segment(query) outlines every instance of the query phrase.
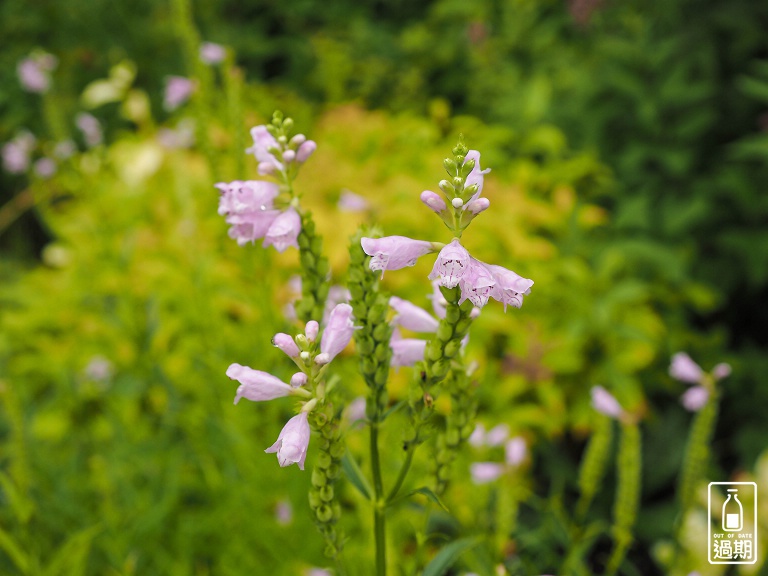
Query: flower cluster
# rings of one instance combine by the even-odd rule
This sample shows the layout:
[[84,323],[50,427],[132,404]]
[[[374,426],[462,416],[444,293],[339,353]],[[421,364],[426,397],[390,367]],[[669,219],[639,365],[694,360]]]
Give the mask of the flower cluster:
[[731,367],[726,363],[720,363],[715,366],[710,374],[705,373],[700,366],[693,361],[687,353],[679,352],[673,356],[669,371],[672,377],[682,382],[694,385],[685,392],[681,398],[681,402],[686,409],[692,412],[699,411],[706,405],[715,382],[730,375]]
[[258,180],[242,181],[238,180],[228,183],[219,183],[215,185],[221,192],[219,214],[225,216],[227,223],[231,225],[229,235],[241,245],[263,238],[263,247],[273,246],[281,253],[289,247],[299,247],[298,238],[302,228],[302,220],[298,210],[298,203],[293,194],[292,180],[299,165],[306,161],[316,148],[316,144],[302,134],[298,134],[289,139],[288,135],[292,126],[292,121],[276,114],[272,124],[256,126],[250,131],[255,144],[245,151],[254,155],[258,162],[259,175],[274,175],[280,180],[284,190],[291,197],[280,202],[281,187],[277,183]]
[[471,480],[476,484],[483,484],[495,481],[507,471],[517,468],[524,461],[527,454],[527,445],[525,439],[519,436],[509,438],[509,426],[502,424],[498,425],[487,432],[482,424],[478,424],[469,439],[469,443],[475,448],[504,446],[504,463],[488,461],[473,463],[470,467]]
[[286,383],[274,375],[235,363],[229,366],[226,373],[229,378],[239,382],[234,401],[235,405],[243,398],[253,401],[265,401],[288,396],[298,396],[303,402],[300,412],[288,421],[274,444],[264,451],[268,453],[276,453],[280,466],[284,467],[295,463],[303,470],[310,437],[309,413],[325,402],[325,394],[330,390],[320,384],[327,366],[347,345],[351,339],[355,328],[352,319],[352,308],[347,304],[339,304],[332,310],[318,343],[320,327],[317,321],[310,321],[306,324],[304,333],[293,338],[286,333],[277,333],[273,339],[273,344],[293,360],[300,370],[291,377],[290,383]]
[[419,257],[440,250],[429,279],[438,281],[440,286],[447,288],[460,287],[461,293],[459,304],[467,300],[480,309],[492,298],[504,304],[504,310],[509,304],[520,309],[525,295],[529,294],[534,281],[522,277],[512,271],[502,267],[485,263],[471,256],[460,242],[461,234],[475,217],[489,207],[489,201],[481,196],[485,174],[489,170],[480,170],[479,160],[480,154],[474,150],[468,150],[460,143],[454,150],[454,157],[445,159],[444,165],[452,180],[443,180],[438,184],[449,203],[432,191],[422,192],[421,200],[440,217],[455,237],[446,245],[399,236],[392,236],[380,238],[362,238],[361,243],[366,253],[371,256],[370,269],[376,271],[398,270],[415,264]]

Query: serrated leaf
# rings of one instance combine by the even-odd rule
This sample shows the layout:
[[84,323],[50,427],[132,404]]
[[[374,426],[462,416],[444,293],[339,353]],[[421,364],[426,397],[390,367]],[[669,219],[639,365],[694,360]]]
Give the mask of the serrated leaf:
[[457,561],[461,554],[475,546],[479,543],[480,539],[477,537],[470,537],[454,541],[442,548],[425,569],[422,576],[442,576]]
[[366,499],[371,500],[373,491],[359,466],[354,458],[349,455],[349,453],[345,453],[342,459],[342,468],[347,478],[360,492]]

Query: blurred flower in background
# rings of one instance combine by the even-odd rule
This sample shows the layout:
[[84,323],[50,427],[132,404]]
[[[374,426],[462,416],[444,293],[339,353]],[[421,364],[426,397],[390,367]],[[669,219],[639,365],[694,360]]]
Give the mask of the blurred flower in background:
[[166,81],[164,96],[164,106],[166,110],[170,112],[175,110],[187,101],[195,90],[195,82],[188,78],[180,76],[169,76]]
[[26,91],[34,93],[45,93],[50,89],[51,81],[50,73],[55,69],[58,63],[58,59],[51,54],[44,52],[39,52],[21,60],[18,64],[17,71],[20,82],[22,86]]
[[203,42],[200,46],[199,52],[200,60],[206,64],[213,65],[223,62],[226,56],[226,49],[222,46],[218,44],[210,42]]

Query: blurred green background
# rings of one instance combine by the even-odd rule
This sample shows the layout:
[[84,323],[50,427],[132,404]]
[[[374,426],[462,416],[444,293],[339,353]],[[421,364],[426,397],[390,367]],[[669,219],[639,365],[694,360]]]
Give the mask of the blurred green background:
[[[446,230],[418,204],[418,193],[437,186],[444,158],[461,132],[493,170],[485,179],[491,207],[468,231],[467,246],[476,257],[506,266],[537,282],[521,311],[489,306],[476,324],[468,353],[480,361],[480,420],[490,427],[503,421],[530,443],[531,458],[513,484],[524,492],[517,523],[494,545],[467,555],[452,573],[485,572],[503,558],[510,574],[559,574],[564,556],[576,546],[560,514],[575,500],[577,467],[594,423],[588,389],[600,383],[643,419],[642,509],[623,574],[758,574],[763,563],[730,572],[710,566],[693,536],[673,568],[669,554],[678,507],[675,491],[692,416],[677,401],[685,386],[667,376],[670,356],[684,349],[706,370],[725,360],[734,374],[720,383],[721,405],[707,469],[700,474],[705,493],[685,521],[701,528],[708,481],[767,479],[768,295],[768,3],[749,0],[460,0],[208,1],[2,0],[0,15],[0,143],[27,129],[37,137],[34,159],[50,155],[56,142],[73,138],[79,150],[50,177],[0,172],[0,574],[59,574],[299,574],[327,563],[306,506],[308,476],[263,454],[292,412],[288,402],[231,406],[235,386],[223,374],[232,361],[290,377],[290,368],[269,344],[274,332],[294,330],[281,313],[298,257],[234,244],[218,214],[214,181],[257,178],[255,160],[244,155],[249,129],[281,108],[319,146],[296,182],[317,220],[337,283],[344,283],[348,239],[361,222],[376,222],[387,233],[446,241]],[[469,462],[501,456],[465,450],[455,468],[456,480],[445,499],[454,516],[443,528],[450,534],[494,534],[493,511],[506,485],[476,489],[469,481]],[[344,496],[350,574],[368,574],[372,556],[367,509],[351,489]],[[59,59],[48,94],[29,94],[17,80],[17,63],[37,49]],[[428,262],[386,277],[387,288],[426,307]],[[170,113],[162,107],[164,83],[169,75],[193,76],[199,84],[189,103]],[[392,562],[414,550],[408,508],[394,520]],[[583,574],[600,573],[611,544],[606,532],[583,552]],[[104,144],[88,148],[74,121],[84,110],[96,116],[105,131]],[[609,473],[591,514],[597,522],[610,522],[614,477]],[[208,67],[197,58],[200,41],[214,41],[229,49],[225,63]],[[335,203],[347,188],[372,202],[367,213],[339,213]],[[192,121],[195,145],[171,147],[157,135]],[[350,399],[365,393],[349,352],[343,393]],[[111,76],[112,98],[94,99],[85,88]],[[400,437],[393,429],[385,468],[396,469]],[[405,395],[406,369],[394,376],[392,398]],[[362,454],[363,432],[351,432],[349,446]],[[275,515],[289,503],[294,510],[290,520]]]

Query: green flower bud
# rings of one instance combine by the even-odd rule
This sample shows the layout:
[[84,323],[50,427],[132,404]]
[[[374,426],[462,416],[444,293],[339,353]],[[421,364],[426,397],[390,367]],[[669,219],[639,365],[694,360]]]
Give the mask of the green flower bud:
[[437,378],[442,379],[448,372],[449,368],[449,364],[444,360],[439,360],[433,364],[432,369],[432,375]]
[[327,523],[333,521],[333,512],[331,506],[326,504],[322,505],[317,509],[316,514],[317,519],[322,523]]
[[334,463],[328,468],[327,473],[326,472],[328,478],[333,480],[334,479],[338,478],[340,473],[340,468],[338,464]]
[[426,356],[429,360],[436,361],[440,360],[443,356],[443,351],[440,345],[439,341],[434,340],[429,342],[426,351]]
[[361,268],[357,267],[350,267],[349,272],[349,282],[354,283],[360,283],[364,281],[365,277],[365,273]]
[[332,486],[326,485],[320,489],[320,497],[324,502],[329,502],[333,499],[334,495],[334,490]]
[[340,460],[344,454],[345,450],[345,446],[344,443],[337,439],[331,443],[330,450],[330,456],[335,460]]
[[366,356],[361,359],[361,365],[363,374],[371,374],[375,373],[376,367],[374,360],[370,356]]
[[335,546],[331,544],[327,544],[324,550],[324,555],[328,558],[334,558],[338,555],[338,551],[336,547]]
[[388,341],[391,334],[391,328],[387,323],[383,323],[376,326],[373,331],[373,336],[377,342],[383,342]]
[[461,340],[454,339],[447,343],[444,350],[446,358],[454,358],[461,348]]
[[297,240],[300,250],[304,251],[308,249],[310,245],[310,241],[306,234],[304,234],[300,233],[297,238]]
[[449,341],[453,335],[453,327],[447,322],[440,322],[436,333],[437,339],[443,342]]
[[374,355],[376,359],[380,362],[384,361],[388,358],[390,354],[390,350],[388,344],[382,342],[376,346]]
[[[330,271],[328,259],[322,257],[316,265],[316,272],[319,278],[326,279]],[[328,286],[327,284],[324,285],[325,294],[327,297]]]
[[453,185],[447,180],[441,180],[438,185],[439,187],[447,196],[452,197],[456,194]]
[[464,182],[464,178],[462,178],[458,176],[454,177],[452,182],[453,186],[456,191],[460,190]]
[[375,373],[374,380],[376,385],[382,387],[386,385],[388,378],[389,371],[388,369],[388,365],[384,365],[378,367]]
[[362,355],[369,355],[373,353],[375,345],[374,340],[368,336],[362,336],[356,341],[358,352]]
[[317,456],[316,465],[321,468],[326,469],[332,464],[332,460],[331,455],[326,452],[320,452]]
[[309,492],[309,501],[310,507],[314,510],[318,508],[318,507],[322,505],[322,500],[320,496],[320,491],[315,488],[311,488]]
[[471,172],[475,166],[475,159],[471,159],[463,163],[460,170],[460,175],[465,179]]
[[311,478],[311,482],[314,487],[320,488],[326,485],[327,481],[326,474],[322,472],[319,468],[314,468],[312,472]]
[[300,262],[304,268],[313,269],[315,268],[317,262],[315,256],[311,252],[307,251],[300,251]]

